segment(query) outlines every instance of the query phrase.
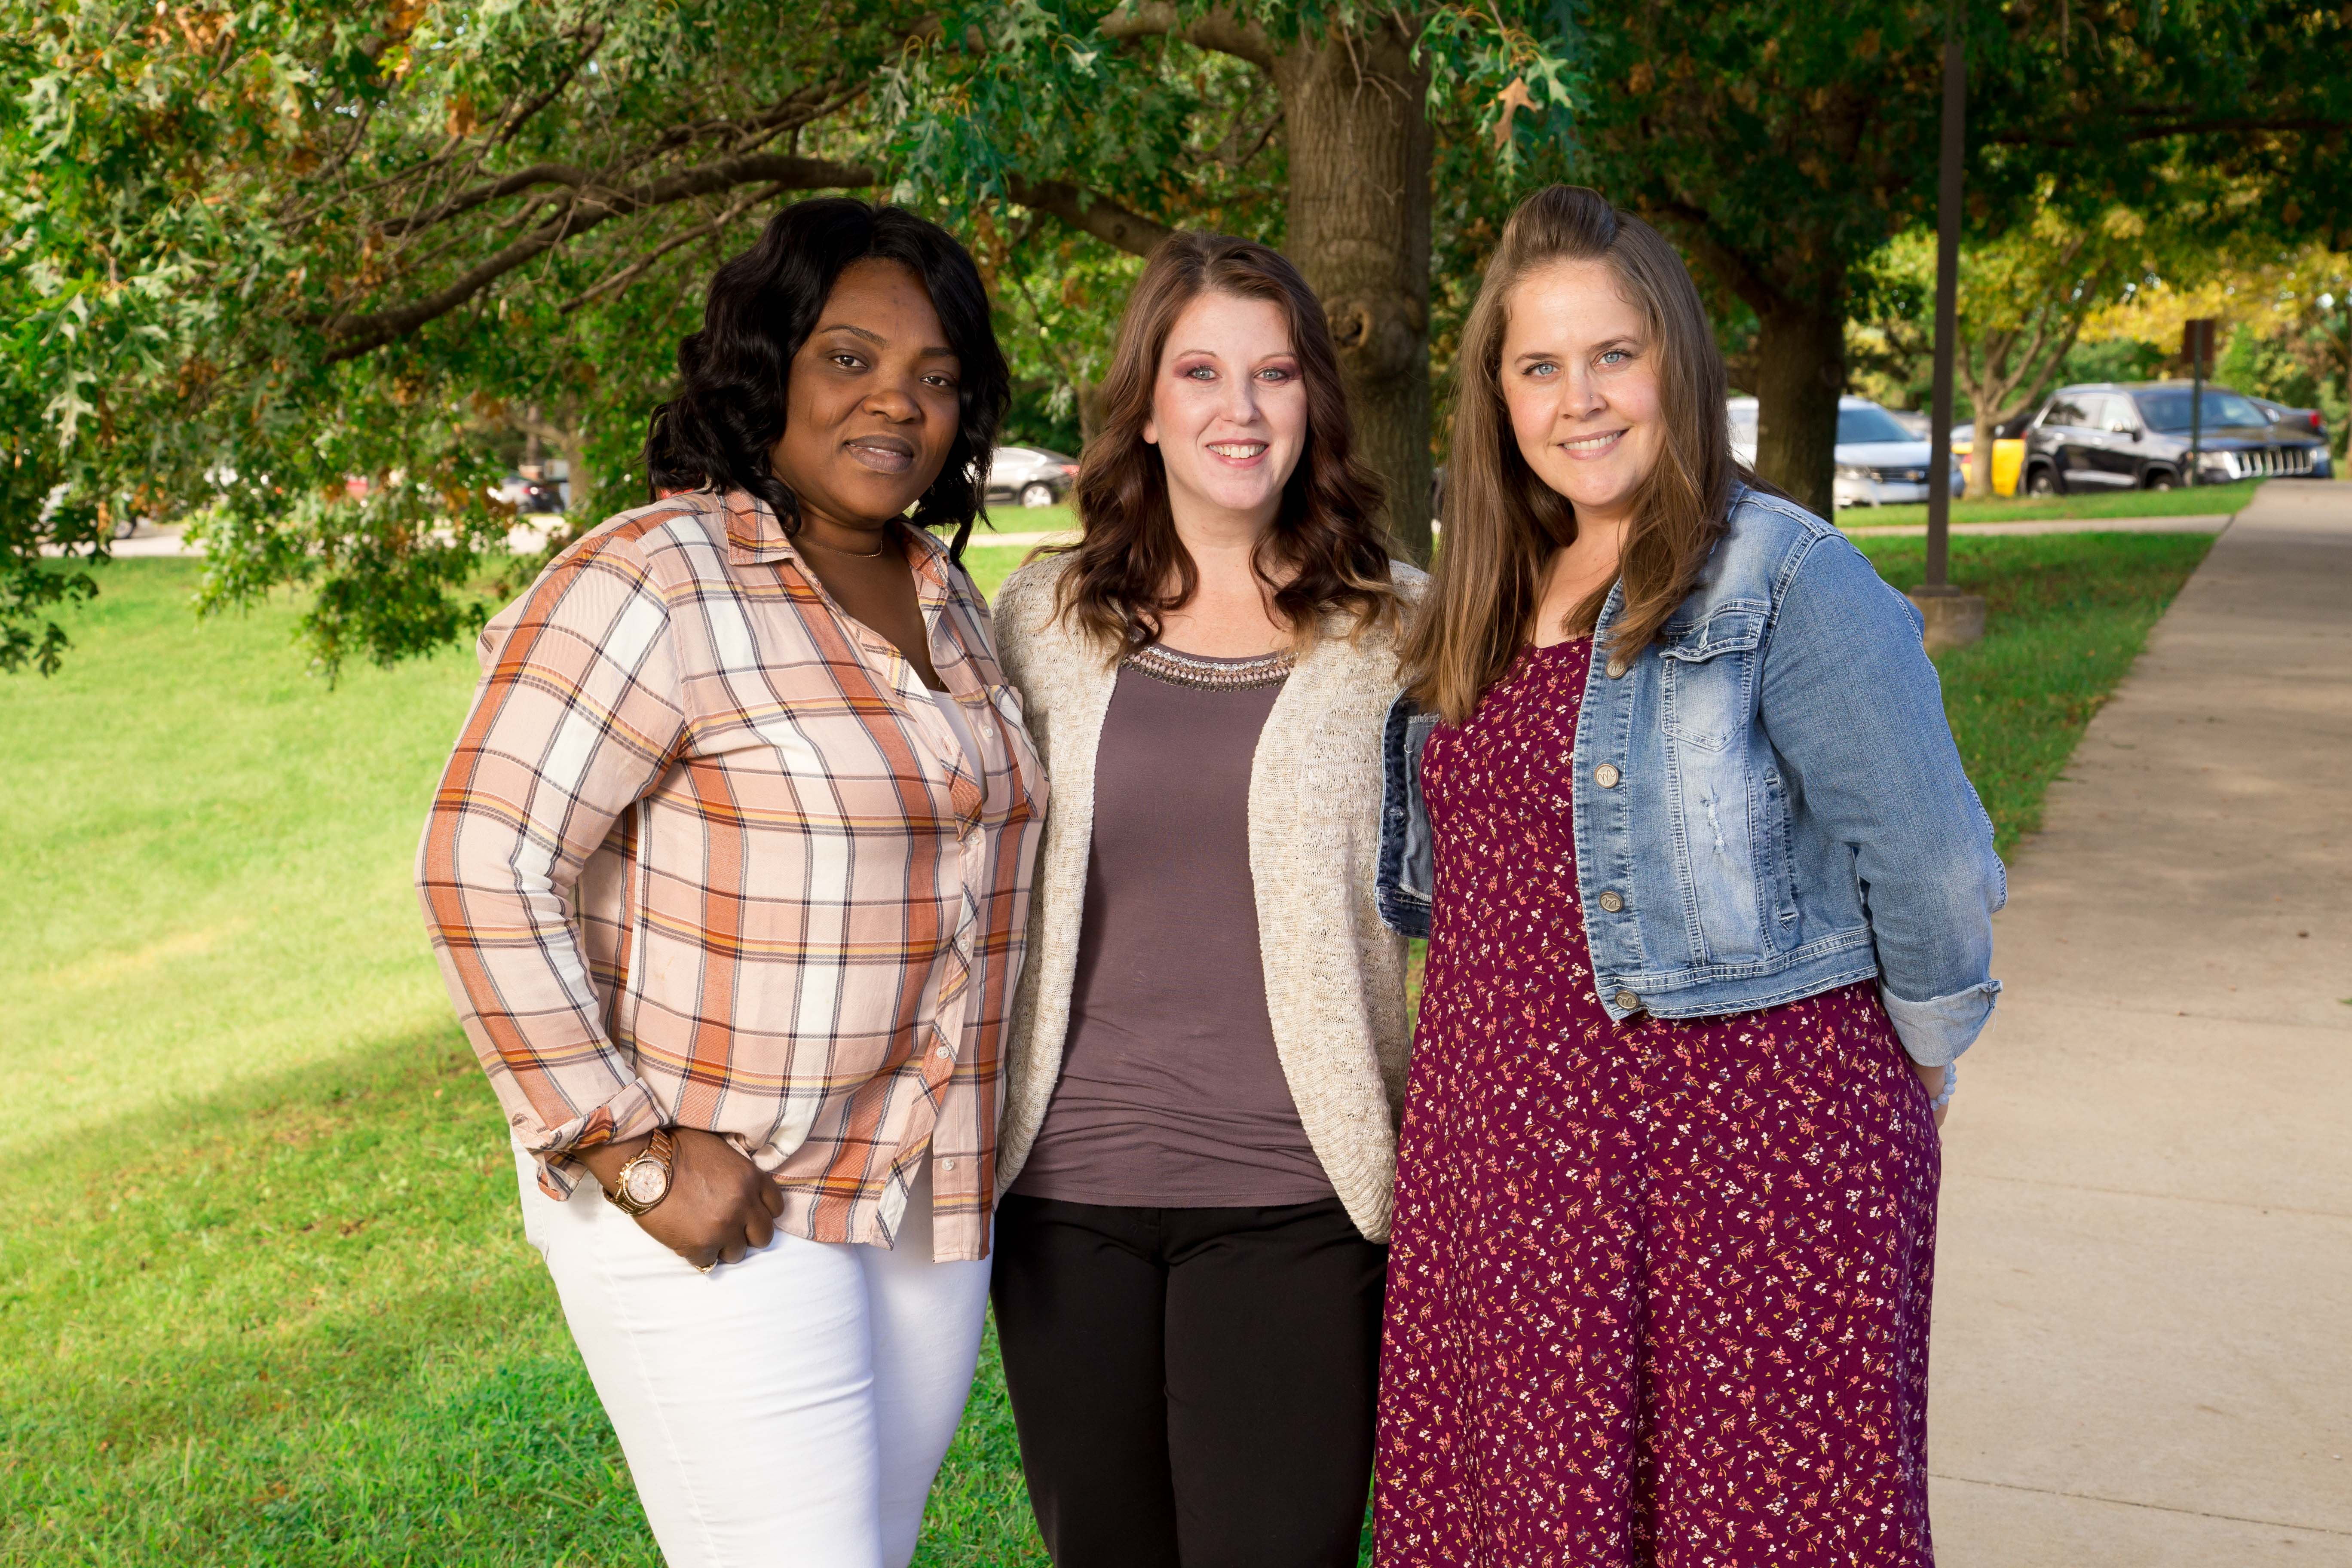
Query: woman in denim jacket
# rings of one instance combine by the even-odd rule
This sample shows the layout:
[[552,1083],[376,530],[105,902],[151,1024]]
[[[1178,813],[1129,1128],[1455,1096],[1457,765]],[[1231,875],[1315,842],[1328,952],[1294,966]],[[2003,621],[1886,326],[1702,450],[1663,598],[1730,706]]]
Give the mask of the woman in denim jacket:
[[1377,1507],[1381,1564],[1700,1563],[1930,1564],[1924,1412],[1938,1131],[1956,1068],[1992,1007],[1990,921],[2005,890],[1990,826],[1957,757],[1915,612],[1832,527],[1760,487],[1729,455],[1721,356],[1684,265],[1657,233],[1588,190],[1553,186],[1514,215],[1465,331],[1441,556],[1404,658],[1409,691],[1391,718],[1380,894],[1384,916],[1431,942],[1401,1145],[1383,1352]]

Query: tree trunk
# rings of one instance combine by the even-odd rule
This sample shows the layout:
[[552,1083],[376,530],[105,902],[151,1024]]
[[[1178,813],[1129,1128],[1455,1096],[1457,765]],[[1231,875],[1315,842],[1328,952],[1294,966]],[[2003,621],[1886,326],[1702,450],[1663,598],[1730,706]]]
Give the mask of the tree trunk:
[[1994,427],[1987,418],[1980,416],[1975,422],[1971,453],[1969,458],[1965,492],[1968,499],[1982,499],[1993,495],[1993,471],[1995,441]]
[[556,450],[566,465],[566,511],[573,521],[572,526],[577,527],[594,517],[593,508],[596,502],[595,485],[587,459],[583,431],[568,432],[566,438],[556,443]]
[[[1976,352],[1964,334],[1958,342],[1955,359],[1955,379],[1969,398],[1974,435],[1966,469],[1965,495],[1969,499],[1981,499],[1992,494],[1994,429],[1999,410],[2011,388],[1989,372],[1982,375],[1970,374]],[[1983,351],[1988,365],[1996,357],[1990,343]]]
[[1816,294],[1825,304],[1782,300],[1759,311],[1760,328],[1757,348],[1759,416],[1757,471],[1808,509],[1826,518],[1833,514],[1832,484],[1839,400],[1844,380],[1843,289],[1828,286]]
[[1428,353],[1432,140],[1426,114],[1427,75],[1412,61],[1411,38],[1389,20],[1367,33],[1304,37],[1275,58],[1273,73],[1284,109],[1289,174],[1286,248],[1323,301],[1332,329],[1352,410],[1358,454],[1387,486],[1389,526],[1401,553],[1422,563],[1429,559],[1432,409]]

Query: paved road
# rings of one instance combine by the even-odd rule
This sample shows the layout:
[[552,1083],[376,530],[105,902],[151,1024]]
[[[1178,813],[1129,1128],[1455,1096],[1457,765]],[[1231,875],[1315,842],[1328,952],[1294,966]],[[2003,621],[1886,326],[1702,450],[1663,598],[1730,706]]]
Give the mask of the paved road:
[[2352,484],[2272,484],[2238,517],[2176,602],[2048,798],[2045,832],[2018,853],[1996,961],[2009,989],[1988,1036],[1969,1055],[1947,1136],[1931,1405],[1935,1521],[1942,1568],[2152,1568],[2352,1563]]

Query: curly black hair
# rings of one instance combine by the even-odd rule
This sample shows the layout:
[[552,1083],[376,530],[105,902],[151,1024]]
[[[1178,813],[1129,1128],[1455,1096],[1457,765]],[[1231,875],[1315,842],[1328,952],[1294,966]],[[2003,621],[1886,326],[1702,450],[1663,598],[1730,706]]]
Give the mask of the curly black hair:
[[962,246],[940,226],[896,206],[831,196],[797,202],[776,215],[753,247],[720,265],[709,286],[702,330],[681,340],[678,351],[679,391],[652,412],[645,449],[650,491],[691,488],[742,489],[770,505],[789,535],[798,530],[798,500],[769,468],[769,454],[785,427],[789,370],[845,268],[869,258],[899,263],[921,280],[961,366],[959,435],[938,478],[919,500],[911,521],[918,528],[955,527],[952,557],[960,560],[976,518],[984,513],[984,479],[1010,395],[1010,372],[993,334],[989,301],[976,266]]

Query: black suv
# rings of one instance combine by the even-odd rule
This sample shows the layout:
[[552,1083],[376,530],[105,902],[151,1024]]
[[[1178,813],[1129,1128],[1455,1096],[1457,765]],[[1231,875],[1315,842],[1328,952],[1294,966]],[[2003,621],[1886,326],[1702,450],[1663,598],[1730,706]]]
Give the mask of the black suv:
[[[2191,444],[2192,384],[2186,381],[2072,385],[2053,394],[2027,430],[2021,489],[2032,494],[2079,493],[2129,488],[2168,489],[2185,482]],[[2333,477],[2325,437],[2273,423],[2250,397],[2210,384],[2204,388],[2199,483],[2223,483],[2253,477]]]

